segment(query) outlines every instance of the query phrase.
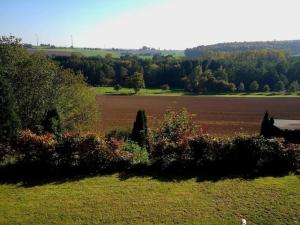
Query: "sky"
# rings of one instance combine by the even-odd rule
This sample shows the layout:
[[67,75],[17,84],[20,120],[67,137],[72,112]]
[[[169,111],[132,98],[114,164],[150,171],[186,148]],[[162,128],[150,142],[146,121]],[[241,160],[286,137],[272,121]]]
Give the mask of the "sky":
[[300,39],[300,0],[294,0],[43,0],[0,0],[0,35],[12,35],[22,38],[24,43],[36,44],[38,38],[39,43],[52,44],[57,46],[70,47],[72,35],[74,47],[121,48],[139,48],[145,46],[163,49],[183,49],[197,46],[223,42],[244,41],[263,41]]

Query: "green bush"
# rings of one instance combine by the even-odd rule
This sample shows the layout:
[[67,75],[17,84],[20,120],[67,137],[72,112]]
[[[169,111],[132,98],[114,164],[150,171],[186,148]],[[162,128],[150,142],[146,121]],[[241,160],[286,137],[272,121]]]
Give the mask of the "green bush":
[[149,154],[146,148],[144,147],[142,147],[136,143],[132,141],[129,141],[125,142],[124,150],[133,154],[133,159],[132,157],[131,164],[134,165],[145,164],[149,164]]

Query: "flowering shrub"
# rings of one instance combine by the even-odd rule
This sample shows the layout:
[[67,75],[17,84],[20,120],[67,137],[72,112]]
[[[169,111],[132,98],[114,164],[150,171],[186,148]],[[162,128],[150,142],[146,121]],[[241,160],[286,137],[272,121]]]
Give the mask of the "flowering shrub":
[[299,154],[299,150],[291,149],[278,140],[268,139],[259,136],[249,137],[238,137],[231,139],[215,138],[205,134],[192,120],[190,115],[184,110],[179,112],[171,111],[167,112],[162,122],[152,134],[150,153],[151,160],[162,168],[170,168],[174,170],[191,169],[197,169],[203,172],[232,173],[238,173],[240,174],[251,173],[278,172],[295,170],[297,166],[297,154]]
[[157,165],[162,169],[167,169],[173,171],[181,171],[181,170],[205,173],[214,173],[220,175],[225,175],[229,173],[239,174],[258,173],[278,173],[290,171],[295,171],[299,165],[300,152],[298,145],[287,145],[279,140],[271,139],[266,139],[260,136],[248,137],[238,137],[231,139],[215,138],[205,134],[191,121],[189,116],[186,111],[179,112],[169,112],[160,125],[151,135],[149,150],[140,146],[136,143],[128,140],[119,139],[114,136],[109,136],[102,138],[92,134],[85,135],[73,133],[67,133],[63,135],[56,140],[52,134],[46,134],[38,135],[28,130],[22,131],[19,134],[16,143],[12,143],[10,148],[0,143],[0,163],[10,158],[24,166],[28,166],[32,165],[42,167],[53,170],[62,171],[96,172],[103,171],[124,170],[136,165]]
[[16,148],[16,155],[18,160],[24,163],[37,162],[44,163],[42,164],[47,164],[51,163],[55,149],[56,141],[54,138],[53,134],[48,133],[46,134],[39,135],[35,134],[29,130],[25,130],[20,132],[19,133],[15,148]]
[[[15,153],[18,163],[22,163],[24,165],[28,165],[33,163],[40,166],[49,166],[53,169],[58,169],[62,170],[69,169],[79,169],[83,171],[91,171],[95,172],[105,170],[123,169],[129,167],[133,162],[134,154],[125,150],[125,146],[123,141],[112,138],[108,140],[98,137],[92,134],[84,135],[68,133],[65,134],[56,141],[53,135],[49,134],[38,135],[28,130],[21,132],[15,145]],[[5,155],[0,155],[2,159]]]
[[192,138],[197,136],[202,135],[202,130],[198,125],[193,122],[192,117],[185,109],[181,111],[167,111],[162,121],[156,130],[152,134],[152,140],[150,153],[151,159],[161,164],[165,167],[173,163],[181,163],[183,164],[190,159],[190,153],[189,142]]
[[87,170],[97,171],[104,170],[116,169],[128,165],[132,157],[130,153],[123,151],[123,142],[117,139],[113,139],[105,140],[96,136],[91,134],[84,136],[77,134],[69,134],[63,136],[60,145],[57,149],[57,156],[58,166],[71,168],[74,167],[78,167]]

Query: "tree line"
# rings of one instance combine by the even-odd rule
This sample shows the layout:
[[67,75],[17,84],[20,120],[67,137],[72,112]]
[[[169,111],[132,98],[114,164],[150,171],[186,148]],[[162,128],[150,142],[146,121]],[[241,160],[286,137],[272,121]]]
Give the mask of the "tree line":
[[210,45],[208,45],[204,46],[204,45],[192,48],[189,48],[185,50],[185,56],[188,57],[197,57],[202,56],[209,52],[233,52],[238,51],[242,52],[249,51],[266,49],[281,50],[287,51],[291,54],[295,55],[300,54],[300,40],[295,40],[291,41],[277,41],[255,42],[237,42],[221,43]]
[[300,57],[292,56],[283,51],[275,50],[257,50],[259,51],[235,52],[227,53],[221,52],[209,53],[204,56],[192,59],[182,58],[176,58],[170,55],[166,56],[156,55],[149,59],[145,59],[134,56],[122,56],[119,58],[112,58],[109,54],[105,57],[85,57],[74,55],[70,57],[58,56],[54,58],[61,66],[84,74],[88,83],[94,86],[111,86],[118,85],[122,87],[131,87],[135,86],[151,88],[170,87],[173,89],[184,89],[191,92],[229,92],[238,91],[242,92],[271,91],[298,91],[300,79]]

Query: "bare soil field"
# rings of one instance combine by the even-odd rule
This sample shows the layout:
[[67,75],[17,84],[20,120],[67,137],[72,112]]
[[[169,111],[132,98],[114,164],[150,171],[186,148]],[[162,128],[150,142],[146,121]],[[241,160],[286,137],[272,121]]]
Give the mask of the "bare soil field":
[[115,128],[124,128],[132,126],[137,110],[144,109],[146,113],[150,127],[154,126],[162,116],[165,111],[170,108],[177,110],[185,107],[190,113],[195,114],[195,118],[209,134],[220,136],[233,136],[240,133],[247,134],[254,134],[259,132],[261,121],[266,110],[276,118],[289,119],[300,119],[300,98],[258,98],[216,97],[205,97],[183,96],[177,97],[165,96],[120,96],[98,95],[97,100],[101,107],[102,112],[101,119],[101,129],[105,132]]

